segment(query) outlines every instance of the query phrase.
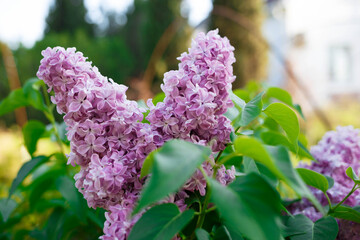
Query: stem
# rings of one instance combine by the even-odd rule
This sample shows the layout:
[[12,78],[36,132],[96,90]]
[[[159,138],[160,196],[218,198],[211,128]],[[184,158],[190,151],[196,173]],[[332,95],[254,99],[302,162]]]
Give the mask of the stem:
[[205,211],[207,213],[208,213],[217,209],[217,208],[218,207],[214,206],[210,208]]
[[44,85],[42,85],[42,88],[46,105],[47,105],[47,110],[45,113],[45,115],[50,122],[54,130],[54,134],[56,138],[58,146],[59,146],[61,154],[62,153],[65,157],[65,152],[63,147],[62,142],[57,129],[56,124],[55,118],[53,114],[53,112],[50,101],[49,100],[49,96]]
[[324,193],[325,195],[329,204],[329,209],[332,209],[332,207],[330,199],[327,193],[325,191]]
[[218,154],[215,160],[215,164],[217,162],[224,151],[225,150],[221,150]]
[[241,127],[240,126],[236,128],[234,132],[236,135],[238,130],[239,131]]
[[351,191],[346,195],[344,199],[340,202],[333,208],[328,211],[331,212],[332,212],[337,208],[344,202],[346,201],[348,197],[357,190],[356,186],[358,185],[356,184],[355,183]]
[[201,212],[196,225],[196,228],[201,228],[204,222],[206,213],[207,207],[209,203],[211,193],[211,189],[208,183],[207,186],[207,190],[205,198]]

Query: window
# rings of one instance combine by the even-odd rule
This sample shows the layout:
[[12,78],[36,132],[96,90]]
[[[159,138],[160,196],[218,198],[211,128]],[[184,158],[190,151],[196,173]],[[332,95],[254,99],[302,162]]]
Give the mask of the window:
[[346,84],[351,82],[352,81],[351,74],[351,66],[352,68],[351,55],[350,48],[347,46],[334,46],[330,47],[330,61],[329,68],[330,76],[330,81],[334,83]]

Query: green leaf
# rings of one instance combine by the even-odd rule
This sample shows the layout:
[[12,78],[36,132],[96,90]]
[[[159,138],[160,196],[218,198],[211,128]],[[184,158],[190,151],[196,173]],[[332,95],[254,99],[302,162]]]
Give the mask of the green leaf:
[[137,205],[134,211],[136,213],[143,208],[160,200],[170,194],[178,190],[191,176],[200,165],[208,158],[211,153],[209,148],[181,140],[170,140],[163,145],[154,155],[153,165],[150,178],[148,184],[145,185]]
[[159,102],[162,102],[165,98],[165,93],[162,92],[158,94],[152,99],[153,104],[155,105]]
[[105,216],[105,210],[101,208],[97,208],[96,210],[92,209],[89,209],[87,212],[87,217],[101,229],[105,228],[104,227],[104,223],[106,219]]
[[327,179],[326,178],[326,177],[319,173],[308,169],[302,168],[297,168],[296,170],[306,184],[313,187],[318,189],[325,193],[329,188],[329,184]]
[[238,177],[236,180],[227,187],[223,186],[213,179],[209,179],[212,189],[211,198],[217,207],[221,216],[224,220],[224,222],[228,229],[238,234],[250,239],[265,240],[280,239],[280,230],[277,224],[280,216],[280,198],[276,191],[261,177],[253,172],[247,175]]
[[28,102],[24,94],[22,89],[17,89],[13,91],[7,96],[7,97],[0,102],[0,116],[1,116],[7,113],[11,112],[20,107],[23,107],[28,105]]
[[325,213],[321,205],[317,199],[313,195],[307,187],[300,177],[297,172],[295,172],[291,163],[290,158],[288,153],[284,147],[273,147],[267,146],[266,148],[257,139],[245,136],[240,136],[234,141],[234,146],[237,153],[240,153],[251,158],[267,167],[276,177],[284,181],[297,193],[301,196],[307,197],[319,210]]
[[326,178],[328,182],[329,187],[327,188],[330,189],[334,186],[334,179],[332,177],[328,176],[325,175]]
[[230,235],[229,231],[228,230],[225,226],[221,226],[219,227],[218,227],[214,233],[214,235],[213,240],[230,240],[233,238]]
[[243,159],[244,172],[247,173],[255,172],[256,173],[260,174],[259,170],[254,160],[250,158],[245,156]]
[[293,106],[293,103],[291,95],[285,90],[277,87],[270,87],[266,92],[266,96],[268,97],[272,97],[277,99],[290,106]]
[[208,232],[206,230],[199,228],[201,229],[196,229],[195,233],[197,240],[210,240],[210,236]]
[[283,174],[283,178],[279,178],[286,182],[295,192],[301,196],[308,198],[318,210],[325,214],[325,211],[322,206],[319,202],[314,196],[308,188],[305,183],[299,175],[294,169],[291,162],[290,157],[288,153],[284,147],[275,147],[269,146],[266,148],[274,160],[277,167]]
[[254,98],[248,102],[242,110],[241,114],[241,118],[239,124],[237,125],[242,126],[246,126],[258,116],[259,116],[262,110],[262,105],[263,107],[262,101],[262,97],[264,93],[265,92],[261,92]]
[[282,127],[286,134],[289,140],[295,147],[297,150],[298,143],[298,139],[300,132],[299,122],[297,117],[293,110],[284,104],[280,103],[271,103],[264,111],[265,113],[274,120]]
[[335,240],[338,233],[338,226],[336,220],[330,216],[324,217],[320,219],[314,223],[304,215],[297,215],[288,219],[286,228],[283,234],[284,237],[288,237],[292,240]]
[[302,109],[300,105],[298,104],[294,104],[293,106],[303,119],[305,120],[305,117],[302,111]]
[[271,97],[276,99],[286,104],[297,111],[303,119],[305,119],[300,106],[297,104],[293,104],[293,101],[291,96],[286,90],[276,87],[271,87],[267,90],[266,95],[267,97],[271,98]]
[[56,187],[61,194],[68,203],[71,209],[81,221],[87,220],[86,219],[86,205],[84,201],[83,202],[83,198],[75,187],[75,183],[73,180],[66,176],[61,176],[56,179],[55,183]]
[[23,87],[23,91],[26,98],[29,104],[33,107],[41,111],[47,112],[47,106],[45,105],[43,97],[40,89],[42,84],[44,84],[43,81],[37,78],[32,78],[28,80],[27,80]]
[[153,207],[144,213],[140,219],[136,222],[129,235],[128,240],[142,240],[155,239],[169,240],[183,228],[193,218],[194,214],[194,210],[187,210],[181,213],[176,205],[171,203],[168,203],[159,205]]
[[25,125],[22,130],[24,138],[25,145],[30,155],[33,156],[33,155],[36,150],[36,146],[38,141],[46,130],[46,128],[44,124],[39,121],[35,120],[29,120]]
[[62,208],[59,207],[54,209],[48,219],[45,229],[46,237],[45,239],[52,240],[60,239],[58,238],[61,237],[62,233],[62,231],[61,230],[65,221],[64,220],[65,216],[65,212],[63,208]]
[[17,188],[28,175],[35,169],[39,166],[44,163],[48,160],[48,157],[44,156],[38,156],[25,163],[20,169],[16,177],[13,181],[11,187],[9,191],[9,199],[11,196]]
[[154,161],[154,156],[158,151],[159,150],[155,150],[149,154],[146,158],[143,163],[143,165],[141,169],[141,173],[140,178],[142,178],[148,175],[150,172],[152,168]]
[[233,92],[235,95],[241,99],[242,99],[246,102],[249,102],[251,98],[250,99],[250,95],[248,91],[241,89],[236,89],[234,90],[233,91]]
[[354,183],[359,184],[360,184],[360,180],[356,173],[355,172],[352,168],[351,166],[349,167],[348,167],[346,171],[346,175],[354,181]]
[[7,198],[3,198],[1,199],[0,200],[0,211],[2,218],[2,219],[4,223],[7,222],[7,221],[11,214],[17,206],[17,203],[12,199]]
[[360,213],[354,209],[352,208],[341,205],[331,212],[328,214],[334,217],[343,219],[348,220],[355,222],[360,223]]
[[312,155],[309,152],[301,143],[299,140],[298,143],[299,146],[298,153],[294,145],[291,144],[287,138],[283,135],[277,132],[273,131],[267,131],[261,133],[261,138],[265,144],[269,145],[274,146],[282,145],[286,147],[291,151],[300,156],[300,157],[304,157],[309,159],[313,159]]
[[[32,177],[32,181],[30,185],[28,186],[29,192],[29,196],[28,200],[30,205],[30,208],[35,207],[39,202],[45,192],[54,187],[55,180],[60,176],[65,175],[66,175],[66,169],[63,164],[62,168],[56,167],[54,167],[48,168],[43,171],[37,176],[34,175],[36,175],[36,171],[33,172]],[[37,169],[40,170],[40,168]]]
[[232,125],[235,127],[239,127],[239,123],[241,119],[241,114],[243,109],[245,108],[246,102],[242,99],[237,96],[233,93],[231,92],[229,95],[234,105],[233,107],[229,108],[228,109],[226,113],[224,115],[232,121]]
[[283,179],[283,174],[279,171],[271,157],[267,151],[264,147],[262,143],[255,138],[246,136],[240,136],[235,140],[234,145],[236,152],[242,154],[251,158],[263,164],[278,177]]

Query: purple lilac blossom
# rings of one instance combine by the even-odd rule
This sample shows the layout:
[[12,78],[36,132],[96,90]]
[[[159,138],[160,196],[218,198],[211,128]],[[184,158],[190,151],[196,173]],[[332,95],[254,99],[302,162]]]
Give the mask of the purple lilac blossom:
[[[218,152],[225,149],[226,144],[230,142],[230,134],[233,129],[231,125],[231,121],[223,115],[232,104],[229,95],[234,80],[232,64],[235,62],[234,53],[234,49],[226,37],[222,38],[218,35],[218,30],[214,30],[207,33],[199,33],[193,41],[188,53],[184,53],[178,58],[180,61],[179,70],[171,71],[164,74],[164,82],[161,87],[165,94],[165,100],[154,106],[150,98],[147,102],[150,109],[147,119],[153,128],[163,136],[165,141],[170,139],[177,138],[203,145],[210,145],[213,152]],[[190,191],[198,190],[201,195],[205,195],[206,181],[200,170],[197,170],[190,180],[185,184],[184,189]],[[235,169],[226,170],[223,165],[217,173],[217,180],[223,184],[227,184],[234,179]],[[206,162],[202,166],[210,177],[213,173],[211,165]]]
[[[298,166],[300,167],[307,168],[322,174],[332,177],[334,180],[334,186],[327,191],[329,197],[332,203],[338,203],[350,192],[354,184],[352,180],[346,175],[346,169],[351,166],[357,174],[359,173],[360,167],[360,129],[355,129],[351,126],[346,126],[344,127],[338,126],[335,131],[330,131],[326,133],[317,145],[311,148],[311,153],[318,162],[313,162],[309,165],[302,163]],[[312,220],[315,221],[322,217],[322,216],[311,204],[307,199],[299,203],[296,203],[291,206],[291,210],[293,214],[304,214]],[[343,203],[350,206],[360,205],[360,195],[359,191],[356,191]],[[319,189],[311,188],[312,192],[324,207],[329,204],[325,196]]]
[[200,32],[193,41],[188,53],[183,53],[178,59],[181,61],[179,65],[179,70],[171,71],[164,74],[164,82],[161,87],[165,94],[164,102],[161,102],[154,106],[151,99],[147,101],[150,108],[150,112],[147,119],[151,124],[166,140],[174,138],[179,138],[203,145],[208,144],[212,147],[213,152],[217,152],[224,149],[226,144],[230,142],[230,134],[233,129],[230,120],[223,115],[232,104],[229,95],[234,80],[232,64],[235,62],[233,48],[226,37],[222,38],[218,35],[218,30],[214,30],[205,34]]
[[117,84],[103,76],[98,72],[97,68],[92,66],[80,52],[75,52],[74,48],[65,49],[60,47],[48,48],[42,52],[43,57],[37,76],[49,86],[49,91],[53,90],[55,95],[51,97],[52,102],[57,105],[57,109],[60,114],[65,114],[64,119],[67,126],[67,136],[70,141],[71,152],[68,157],[68,164],[81,166],[80,172],[75,175],[76,186],[92,208],[101,207],[111,211],[106,214],[107,220],[104,229],[106,235],[114,228],[108,227],[112,221],[119,221],[117,225],[118,231],[114,230],[113,234],[117,234],[118,239],[125,239],[136,219],[130,220],[130,214],[137,200],[144,183],[139,177],[143,161],[149,153],[163,144],[162,137],[147,124],[142,123],[144,110],[138,107],[136,102],[127,100],[125,93],[127,87]]
[[[141,214],[131,220],[130,215],[145,181],[139,177],[143,161],[150,152],[159,147],[167,140],[177,138],[204,145],[209,144],[215,152],[223,150],[228,142],[232,128],[228,119],[222,115],[231,104],[228,93],[235,78],[232,74],[232,64],[235,60],[233,54],[233,48],[226,38],[221,38],[215,30],[206,34],[200,33],[187,53],[181,55],[180,70],[167,73],[162,88],[166,95],[164,103],[159,103],[156,107],[150,104],[150,113],[148,119],[152,125],[142,123],[144,109],[139,108],[136,102],[127,100],[125,93],[127,87],[115,83],[100,74],[96,67],[92,67],[83,55],[74,48],[65,49],[60,47],[48,48],[42,52],[43,57],[37,76],[45,82],[54,93],[51,99],[60,114],[65,114],[64,119],[67,126],[67,136],[70,141],[71,152],[68,157],[68,164],[81,166],[80,172],[75,175],[76,186],[92,208],[102,207],[108,210],[104,227],[104,234],[100,239],[126,239],[132,227]],[[201,195],[205,195],[206,181],[198,169],[180,191],[164,201],[176,203],[182,211],[186,209],[185,200],[190,192],[198,190]],[[222,165],[216,176],[219,182],[225,185],[234,180],[235,167],[227,170]],[[203,163],[204,169],[210,175],[214,174],[210,163]],[[177,72],[181,72],[182,77],[178,78]]]

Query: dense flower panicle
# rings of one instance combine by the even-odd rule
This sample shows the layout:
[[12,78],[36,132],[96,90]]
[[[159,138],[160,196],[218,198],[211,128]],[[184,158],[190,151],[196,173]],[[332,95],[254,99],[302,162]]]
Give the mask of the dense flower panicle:
[[150,112],[147,118],[151,124],[157,131],[163,135],[165,140],[175,138],[179,138],[203,145],[210,144],[214,153],[224,149],[226,143],[230,142],[230,134],[232,130],[231,122],[223,115],[232,104],[228,94],[232,86],[231,84],[234,80],[232,65],[235,61],[233,52],[234,48],[230,45],[229,41],[226,37],[222,38],[218,35],[218,30],[213,30],[206,34],[200,32],[193,41],[188,53],[183,53],[178,59],[181,61],[179,65],[179,70],[169,72],[164,75],[164,83],[161,87],[165,94],[164,102],[158,103],[155,107],[150,99],[148,102]]
[[71,144],[71,151],[68,162],[73,165],[77,164],[82,167],[80,172],[75,176],[76,186],[88,202],[89,207],[102,207],[107,209],[123,200],[131,199],[135,202],[143,184],[139,179],[139,175],[143,161],[150,152],[163,144],[162,137],[150,128],[148,124],[139,123],[143,118],[142,110],[138,107],[136,102],[127,100],[125,95],[126,87],[115,83],[100,74],[96,68],[91,66],[82,55],[73,48],[65,49],[58,47],[53,49],[48,48],[42,52],[43,57],[37,76],[44,81],[55,94],[51,99],[53,103],[57,105],[58,112],[65,114],[64,118],[68,132],[67,136]]
[[[65,114],[64,119],[67,126],[67,136],[70,141],[71,152],[68,157],[68,164],[81,166],[80,172],[75,175],[76,186],[92,208],[101,207],[107,209],[103,239],[126,239],[132,227],[141,215],[131,219],[130,214],[139,196],[145,180],[140,178],[141,167],[146,156],[169,139],[177,138],[204,145],[210,145],[215,153],[223,149],[230,140],[231,127],[230,120],[222,115],[232,103],[228,93],[235,78],[232,74],[232,64],[235,60],[232,47],[226,38],[221,38],[215,30],[206,35],[200,32],[188,52],[181,55],[178,71],[171,71],[165,75],[163,87],[166,96],[165,101],[154,106],[149,100],[150,113],[147,118],[152,125],[141,123],[145,109],[139,108],[136,102],[128,100],[125,94],[127,87],[115,83],[100,74],[96,67],[92,67],[83,55],[74,48],[48,48],[42,52],[43,57],[37,76],[45,82],[54,93],[51,99],[60,114]],[[198,170],[180,191],[164,201],[176,203],[182,211],[187,208],[185,200],[190,192],[199,191],[201,195],[205,195],[206,181],[201,172]],[[235,169],[221,166],[216,177],[219,182],[225,185],[234,179]],[[214,173],[210,163],[206,162],[202,165],[209,176]]]
[[[360,142],[359,129],[355,129],[351,126],[342,127],[338,126],[336,131],[331,131],[326,133],[318,144],[311,148],[311,153],[318,162],[312,162],[311,165],[302,164],[298,167],[304,167],[331,177],[334,179],[334,186],[330,189],[327,192],[332,203],[338,203],[349,193],[353,186],[353,182],[346,174],[346,169],[351,166],[357,174],[359,173],[360,167]],[[294,204],[291,208],[294,214],[303,213],[311,219],[315,221],[321,217],[320,213],[316,211],[307,200],[300,203]],[[343,203],[351,206],[360,205],[360,194],[357,190]],[[312,188],[313,194],[318,198],[322,205],[326,206],[328,202],[324,194],[319,190]]]

